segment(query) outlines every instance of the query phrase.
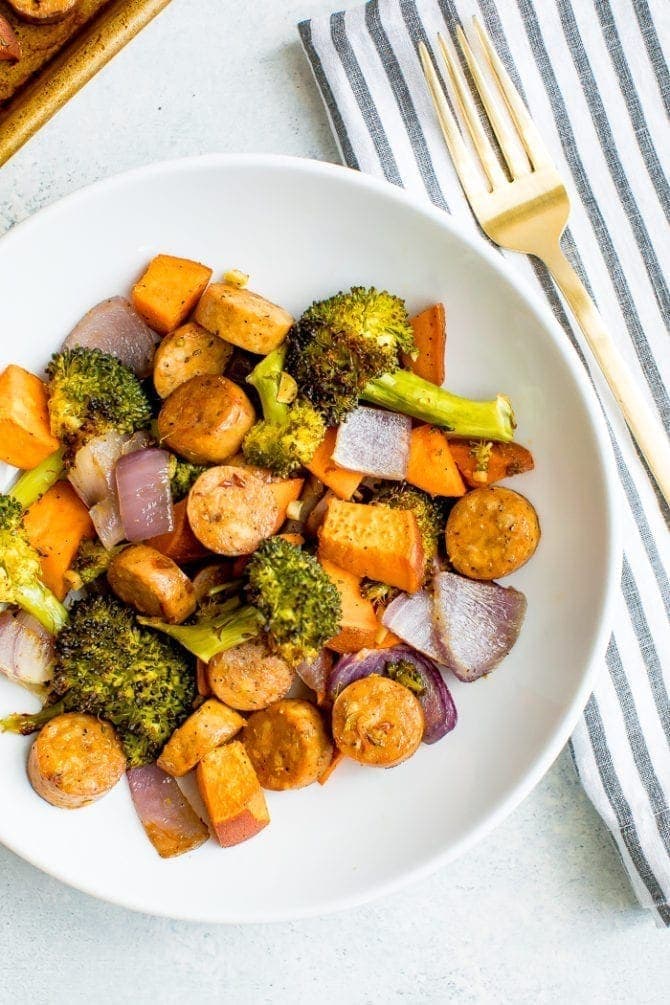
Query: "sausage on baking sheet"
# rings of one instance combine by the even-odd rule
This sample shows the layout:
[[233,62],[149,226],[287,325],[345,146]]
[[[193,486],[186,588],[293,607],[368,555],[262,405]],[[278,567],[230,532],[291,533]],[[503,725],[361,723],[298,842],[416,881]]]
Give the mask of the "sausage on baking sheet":
[[277,503],[270,486],[259,477],[250,471],[230,465],[221,465],[207,470],[197,479],[188,496],[187,510],[190,526],[198,540],[208,549],[220,555],[239,556],[253,553],[264,539],[273,534],[279,511]]
[[233,708],[244,711],[254,711],[263,709],[285,696],[292,686],[295,676],[294,672],[282,658],[270,651],[265,641],[254,639],[241,644],[232,649],[216,654],[208,663],[207,676],[211,690],[219,700]]
[[332,720],[333,738],[336,746],[344,755],[368,766],[391,767],[411,757],[420,745],[424,732],[424,713],[416,696],[406,687],[391,679],[374,674],[353,682],[340,693],[333,706]]
[[55,717],[42,728],[30,751],[28,766],[28,775],[33,788],[41,797],[54,806],[70,809],[80,808],[102,797],[116,785],[126,769],[126,760],[122,747],[112,726],[92,716],[79,713],[65,713]]
[[528,561],[536,550],[540,537],[539,521],[534,508],[524,496],[505,487],[494,486],[478,488],[466,494],[452,508],[446,526],[446,544],[448,557],[456,571],[469,578],[480,580],[493,580],[509,575]]
[[298,699],[286,699],[250,716],[242,736],[243,742],[262,787],[273,790],[283,790],[303,787],[316,781],[332,760],[333,748],[321,715],[317,708],[309,702]]
[[244,391],[226,377],[212,374],[202,374],[190,378],[175,388],[163,404],[157,420],[160,443],[195,464],[221,464],[238,451],[246,434],[254,423],[255,415],[254,408]]
[[155,549],[145,544],[134,544],[124,549],[111,561],[107,574],[109,585],[117,596],[143,614],[160,618],[171,623],[180,623],[192,614],[196,605],[195,590],[190,580],[175,562]]

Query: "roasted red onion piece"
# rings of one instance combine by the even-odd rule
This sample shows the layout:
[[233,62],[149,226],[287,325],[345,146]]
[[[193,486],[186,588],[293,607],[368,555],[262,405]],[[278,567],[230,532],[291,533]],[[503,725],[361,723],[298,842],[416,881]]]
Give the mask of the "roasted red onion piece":
[[434,577],[434,607],[433,612],[436,634],[445,654],[444,663],[463,681],[472,681],[491,671],[510,651],[518,638],[526,612],[527,603],[524,594],[512,588],[506,588],[492,582],[473,581],[452,573],[442,572]]
[[52,678],[54,658],[53,638],[32,616],[22,611],[16,614],[6,610],[0,616],[0,672],[10,679],[25,686],[32,687],[45,684]]
[[411,595],[403,593],[393,600],[386,609],[381,619],[383,625],[415,649],[439,663],[444,663],[446,655],[441,646],[434,627],[433,612],[433,597],[426,589]]
[[125,539],[125,535],[115,494],[110,494],[90,509],[89,513],[97,534],[104,548],[108,550],[114,547]]
[[428,744],[434,743],[455,727],[457,720],[456,708],[448,688],[436,664],[430,659],[405,644],[381,650],[362,650],[357,654],[340,657],[329,678],[328,697],[334,701],[338,694],[355,681],[372,674],[390,676],[413,692],[421,704],[424,712],[425,722],[423,741]]
[[117,463],[115,470],[116,486],[120,514],[126,540],[133,542],[141,541],[160,535],[168,533],[174,529],[174,514],[169,474],[169,456],[167,452],[156,448],[148,448],[122,456]]
[[151,372],[153,358],[158,336],[151,330],[129,302],[123,297],[115,296],[96,305],[85,314],[65,340],[63,348],[73,348],[77,346],[96,348],[117,358],[140,378],[147,377]]
[[123,453],[128,438],[116,432],[110,432],[91,439],[77,451],[68,477],[75,490],[85,504],[90,507],[102,501],[115,491],[113,474],[116,463]]
[[209,838],[209,830],[184,796],[176,780],[154,765],[130,769],[127,773],[131,793],[135,808],[147,835],[161,857],[171,858],[193,850],[203,844]]
[[391,480],[402,480],[406,473],[410,447],[411,419],[406,416],[360,405],[349,414],[338,430],[333,458],[336,464],[347,469]]
[[316,659],[312,661],[303,663],[297,667],[297,674],[308,688],[317,693],[324,693],[327,691],[328,679],[332,669],[334,658],[331,652],[326,649],[322,649]]

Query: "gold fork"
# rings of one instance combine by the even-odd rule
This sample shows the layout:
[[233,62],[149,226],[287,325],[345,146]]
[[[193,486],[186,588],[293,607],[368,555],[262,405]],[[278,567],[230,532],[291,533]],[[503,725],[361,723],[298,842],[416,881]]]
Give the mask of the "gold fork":
[[453,58],[442,36],[438,34],[438,44],[446,66],[450,96],[468,131],[476,156],[471,150],[447,99],[427,47],[421,42],[419,48],[423,69],[445,140],[469,204],[483,231],[496,243],[508,249],[535,256],[543,261],[572,310],[600,368],[666,501],[670,504],[670,444],[661,423],[651,409],[622,356],[605,328],[604,322],[581,281],[561,249],[560,241],[571,211],[568,193],[530,116],[480,21],[472,18],[480,41],[488,78],[460,26],[456,28],[459,45],[505,163],[505,171],[484,128],[474,100],[458,60]]

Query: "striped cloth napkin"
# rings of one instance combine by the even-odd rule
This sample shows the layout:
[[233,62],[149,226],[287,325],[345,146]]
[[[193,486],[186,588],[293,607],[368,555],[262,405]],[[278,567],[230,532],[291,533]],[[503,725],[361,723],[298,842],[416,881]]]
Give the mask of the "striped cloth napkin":
[[[670,166],[670,77],[662,46],[670,37],[669,0],[399,0],[372,0],[364,6],[299,24],[300,35],[346,164],[425,195],[468,227],[476,227],[444,146],[424,84],[416,45],[421,39],[432,49],[438,32],[454,37],[455,25],[478,13],[537,124],[572,195],[573,210],[563,246],[598,304],[610,330],[670,433],[670,343],[668,339],[670,254],[668,170]],[[658,924],[670,925],[670,544],[667,507],[661,502],[604,382],[542,265],[530,259],[502,252],[545,295],[592,378],[601,399],[610,430],[622,488],[625,554],[614,628],[599,681],[571,741],[575,764],[585,790],[611,831],[640,903],[655,912]]]

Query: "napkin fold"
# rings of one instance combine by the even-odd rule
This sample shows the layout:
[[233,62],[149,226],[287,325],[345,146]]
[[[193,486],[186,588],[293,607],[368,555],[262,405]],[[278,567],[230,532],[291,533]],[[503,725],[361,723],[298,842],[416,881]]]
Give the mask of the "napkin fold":
[[[670,435],[670,288],[670,184],[670,76],[661,43],[670,29],[668,0],[461,0],[372,0],[366,5],[299,24],[300,36],[345,163],[425,196],[468,227],[477,228],[447,154],[423,80],[417,46],[422,39],[433,53],[438,31],[454,39],[455,26],[479,15],[540,130],[572,197],[573,211],[563,245],[599,307],[609,329]],[[658,924],[670,926],[670,515],[653,484],[604,381],[544,267],[532,259],[500,251],[545,296],[588,371],[605,412],[621,484],[625,554],[613,630],[600,677],[570,744],[582,785],[611,832],[640,903],[654,912]]]

